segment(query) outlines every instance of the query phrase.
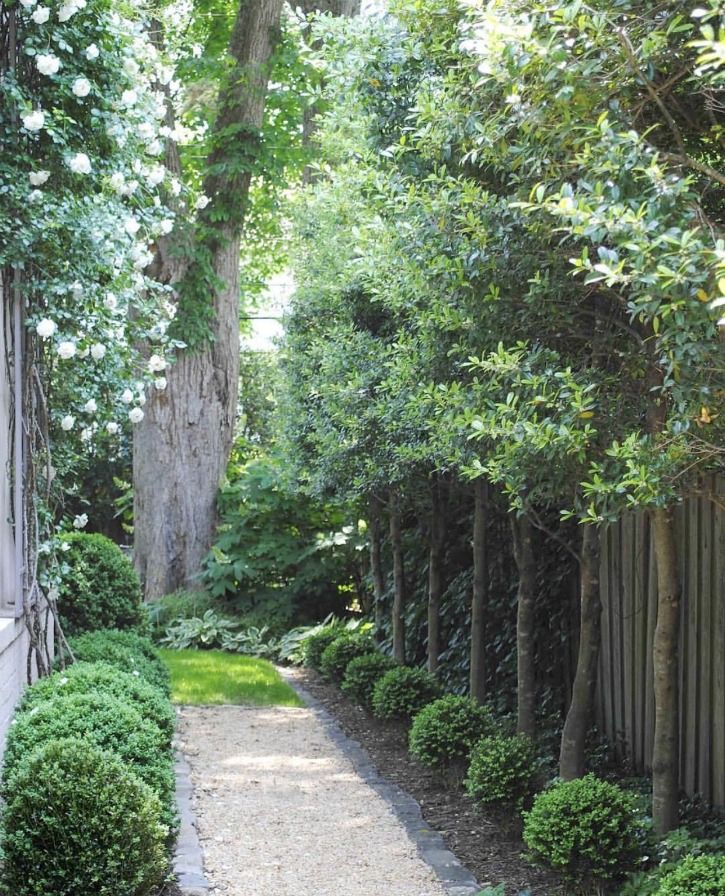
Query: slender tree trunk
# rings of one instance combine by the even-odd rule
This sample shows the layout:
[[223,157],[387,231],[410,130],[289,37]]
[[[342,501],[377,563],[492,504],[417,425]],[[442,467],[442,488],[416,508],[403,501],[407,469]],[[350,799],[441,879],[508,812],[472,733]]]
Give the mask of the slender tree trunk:
[[657,508],[652,513],[652,524],[656,562],[658,590],[657,617],[653,647],[655,722],[653,753],[653,818],[657,834],[664,834],[678,826],[679,765],[679,664],[678,647],[681,596],[673,513],[672,508]]
[[[282,0],[241,0],[229,45],[232,65],[218,96],[218,113],[203,191],[212,201],[200,215],[200,224],[193,238],[194,251],[203,252],[213,271],[215,287],[210,287],[210,338],[194,348],[181,351],[167,374],[167,388],[162,393],[153,389],[134,435],[134,472],[135,560],[148,600],[182,587],[191,587],[213,540],[216,517],[216,494],[226,467],[232,443],[238,396],[239,362],[239,262],[242,225],[263,116],[270,60],[278,30]],[[182,254],[172,238],[160,241],[154,268],[155,277],[168,284],[181,284],[191,265],[180,260]],[[167,154],[167,161],[179,165],[173,146]],[[187,298],[181,289],[180,311]],[[238,164],[243,154],[247,163]]]
[[572,697],[562,735],[559,767],[560,777],[568,781],[584,774],[586,736],[589,727],[597,682],[599,653],[601,644],[601,602],[599,572],[600,558],[600,531],[598,526],[584,525],[582,535],[582,546],[580,572],[580,625],[579,646],[576,671],[572,691]]
[[511,517],[514,552],[519,579],[517,603],[517,732],[533,736],[535,733],[535,714],[537,689],[534,659],[535,633],[535,579],[536,571],[533,542],[533,527],[527,516]]
[[473,558],[473,588],[472,599],[469,690],[471,698],[479,702],[484,701],[486,690],[485,635],[485,618],[487,610],[489,585],[487,526],[488,518],[488,483],[483,477],[475,480],[474,491]]
[[443,577],[442,566],[445,535],[443,503],[442,498],[442,484],[439,479],[433,483],[431,491],[431,508],[428,576],[427,638],[427,660],[428,670],[435,674],[438,670],[440,650],[440,607],[443,588]]
[[383,630],[384,611],[383,602],[385,591],[385,581],[382,560],[382,533],[381,529],[382,511],[382,504],[378,496],[372,496],[370,500],[369,522],[370,544],[370,562],[374,593],[374,605],[375,627],[376,636],[380,636]]
[[405,623],[406,589],[399,500],[397,495],[392,495],[390,503],[390,534],[393,559],[394,587],[394,597],[392,618],[393,638],[393,658],[400,664],[404,666],[406,658],[405,637]]

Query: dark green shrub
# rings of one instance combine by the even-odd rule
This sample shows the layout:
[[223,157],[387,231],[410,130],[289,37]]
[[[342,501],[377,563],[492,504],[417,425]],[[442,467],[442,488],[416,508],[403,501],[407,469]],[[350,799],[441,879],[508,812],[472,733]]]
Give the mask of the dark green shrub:
[[423,669],[399,666],[385,673],[375,685],[373,690],[372,707],[375,716],[382,719],[393,718],[410,719],[425,706],[440,695],[440,685],[434,676]]
[[170,680],[168,671],[151,641],[134,633],[108,629],[83,634],[68,639],[76,661],[106,662],[126,672],[137,673],[146,680],[160,689],[167,695],[170,693]]
[[429,767],[446,767],[459,760],[467,760],[475,743],[486,733],[492,730],[493,722],[488,711],[467,697],[451,695],[446,695],[423,707],[414,719],[409,738],[409,747],[411,755]]
[[165,735],[166,743],[170,747],[175,728],[175,714],[172,706],[159,689],[140,676],[125,672],[107,663],[101,662],[77,662],[64,670],[37,681],[26,690],[18,711],[27,711],[49,699],[77,694],[104,693],[132,703],[143,717],[155,723]]
[[369,708],[371,706],[373,690],[376,683],[387,671],[397,666],[393,658],[379,652],[373,651],[354,658],[349,662],[345,670],[341,686],[342,690],[348,694],[359,703]]
[[323,651],[320,661],[320,670],[327,677],[336,681],[342,680],[347,666],[351,660],[371,652],[375,646],[372,638],[368,635],[352,633],[344,633],[329,644]]
[[536,797],[532,810],[524,814],[523,839],[535,857],[543,863],[561,871],[572,880],[581,881],[589,879],[605,880],[616,879],[632,869],[638,855],[638,841],[643,824],[636,816],[633,797],[614,784],[598,779],[590,774],[582,778],[566,782],[559,782]]
[[0,846],[4,857],[2,884],[14,896],[151,896],[162,882],[167,864],[165,845],[167,830],[159,821],[161,807],[157,796],[113,754],[102,751],[83,740],[66,739],[50,741],[31,752],[16,769],[11,788],[6,790]]
[[69,568],[64,573],[59,591],[58,609],[63,630],[67,635],[107,628],[130,629],[149,624],[142,603],[140,583],[132,564],[114,542],[102,535],[78,532],[64,536],[64,543],[70,546],[62,554],[63,563]]
[[725,892],[725,854],[713,855],[688,856],[675,868],[664,876],[657,891],[657,896],[723,896]]
[[340,626],[330,626],[307,638],[304,643],[303,650],[303,657],[305,665],[318,671],[322,671],[320,665],[323,652],[330,644],[340,636],[342,629]]
[[485,804],[496,803],[511,803],[520,805],[533,788],[533,782],[536,772],[536,752],[532,740],[525,735],[508,736],[497,734],[483,737],[474,745],[465,784],[468,793],[477,800]]
[[48,700],[16,715],[8,733],[4,758],[3,781],[7,784],[19,769],[23,759],[35,748],[52,740],[67,738],[80,738],[99,748],[113,752],[159,796],[166,811],[164,820],[170,822],[173,817],[174,780],[166,738],[153,722],[143,719],[140,714],[130,703],[106,694],[78,694]]

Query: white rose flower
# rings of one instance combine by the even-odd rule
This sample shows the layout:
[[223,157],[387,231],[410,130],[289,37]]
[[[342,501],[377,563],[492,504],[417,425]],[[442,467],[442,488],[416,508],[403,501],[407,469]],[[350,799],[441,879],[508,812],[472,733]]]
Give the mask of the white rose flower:
[[74,81],[71,89],[74,95],[80,98],[87,97],[91,90],[91,84],[88,79],[81,77]]
[[75,174],[91,174],[92,169],[90,160],[86,153],[79,152],[68,161],[68,166]]
[[161,356],[157,354],[153,354],[149,359],[148,364],[148,368],[150,372],[163,372],[166,368],[166,360]]
[[139,407],[134,407],[129,413],[129,419],[133,424],[137,424],[144,418],[144,414],[143,410]]
[[33,189],[29,194],[27,199],[31,202],[35,202],[43,198],[43,194],[41,190],[37,189]]
[[74,357],[76,353],[76,347],[74,343],[70,341],[63,341],[58,345],[57,353],[62,360],[68,360]]
[[94,360],[101,360],[105,356],[106,352],[106,348],[104,344],[100,343],[95,343],[91,348],[91,355]]
[[163,182],[166,174],[166,170],[163,165],[153,165],[148,171],[146,177],[147,182],[150,186],[154,187]]
[[77,357],[84,360],[88,358],[90,353],[90,349],[87,345],[78,351]]
[[156,135],[156,130],[153,124],[149,122],[142,122],[138,127],[138,133],[141,138],[146,141],[149,141],[154,139]]
[[134,179],[126,183],[121,191],[123,195],[132,195],[137,189],[140,183]]
[[99,57],[100,53],[99,49],[95,43],[91,43],[87,48],[85,52],[86,58],[90,61],[94,61]]
[[134,395],[132,391],[128,388],[123,391],[121,395],[121,401],[126,404],[130,404],[134,399]]
[[29,180],[31,185],[37,187],[41,186],[47,182],[50,177],[50,171],[44,170],[29,173]]
[[80,436],[82,441],[87,442],[91,440],[93,435],[93,431],[90,427],[86,427],[81,430]]
[[142,389],[138,394],[138,401],[141,407],[145,405],[147,400],[146,397],[145,393]]
[[182,186],[179,180],[173,177],[170,182],[170,191],[173,196],[179,196],[182,188]]
[[72,2],[67,2],[58,8],[58,21],[62,23],[67,21],[78,12],[80,5]]
[[71,415],[67,415],[62,418],[61,423],[61,428],[65,431],[71,431],[75,423],[75,418]]
[[118,434],[120,428],[118,423],[113,421],[109,421],[106,426],[107,433],[112,436]]
[[110,292],[107,292],[104,299],[104,305],[107,309],[111,311],[115,311],[118,305],[118,300],[114,293]]
[[125,184],[125,180],[124,175],[120,172],[114,172],[110,178],[110,185],[115,191],[120,193],[123,189]]
[[31,8],[35,5],[36,1],[37,0],[20,0],[20,4],[27,10]]
[[86,527],[88,523],[88,518],[87,514],[83,513],[74,517],[73,524],[74,528],[78,529],[82,529]]
[[44,6],[40,5],[33,13],[31,17],[33,21],[37,24],[45,24],[49,20],[50,14],[50,9]]
[[130,217],[124,223],[124,229],[129,235],[134,236],[139,230],[141,225],[137,219]]
[[53,320],[45,318],[38,323],[36,327],[36,333],[43,339],[51,338],[55,333],[57,329],[57,326]]
[[37,70],[43,75],[50,76],[56,74],[59,70],[61,66],[60,60],[54,54],[38,54],[35,58]]
[[85,403],[84,408],[84,412],[91,414],[96,413],[97,409],[97,402],[92,398]]
[[136,104],[138,97],[137,92],[132,89],[128,89],[123,92],[121,97],[121,101],[123,105],[128,106],[132,106]]
[[201,210],[205,208],[210,202],[210,198],[202,193],[197,199],[195,205],[196,209]]
[[166,218],[160,221],[158,225],[158,230],[161,235],[167,235],[171,233],[173,229],[174,225],[174,220]]
[[126,73],[133,78],[138,74],[140,70],[137,62],[131,57],[124,58],[123,67]]
[[155,379],[154,384],[155,388],[159,391],[165,391],[167,387],[167,381],[166,377],[160,377]]
[[41,110],[35,110],[22,116],[22,123],[26,130],[33,132],[39,131],[44,127],[45,121],[45,113]]
[[160,140],[156,139],[148,144],[146,148],[148,153],[153,156],[159,156],[163,150],[163,145]]

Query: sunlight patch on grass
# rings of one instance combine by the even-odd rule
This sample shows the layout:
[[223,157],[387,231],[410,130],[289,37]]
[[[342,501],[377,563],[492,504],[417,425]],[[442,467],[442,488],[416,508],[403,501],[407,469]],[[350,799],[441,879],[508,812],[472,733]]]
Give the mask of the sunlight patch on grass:
[[265,660],[216,650],[205,651],[192,649],[182,650],[161,649],[160,654],[171,672],[172,698],[175,703],[190,705],[247,704],[251,705],[298,706],[304,705],[290,686],[283,681],[271,663]]

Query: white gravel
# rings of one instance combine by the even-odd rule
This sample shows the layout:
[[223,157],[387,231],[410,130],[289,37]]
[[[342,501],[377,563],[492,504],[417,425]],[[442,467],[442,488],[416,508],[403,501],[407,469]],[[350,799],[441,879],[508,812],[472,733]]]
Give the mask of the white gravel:
[[349,761],[331,741],[311,710],[305,708],[216,706],[181,708],[179,740],[191,766],[195,809],[205,860],[205,870],[214,892],[227,896],[446,896],[434,872],[419,857],[412,841],[385,801],[360,778]]

